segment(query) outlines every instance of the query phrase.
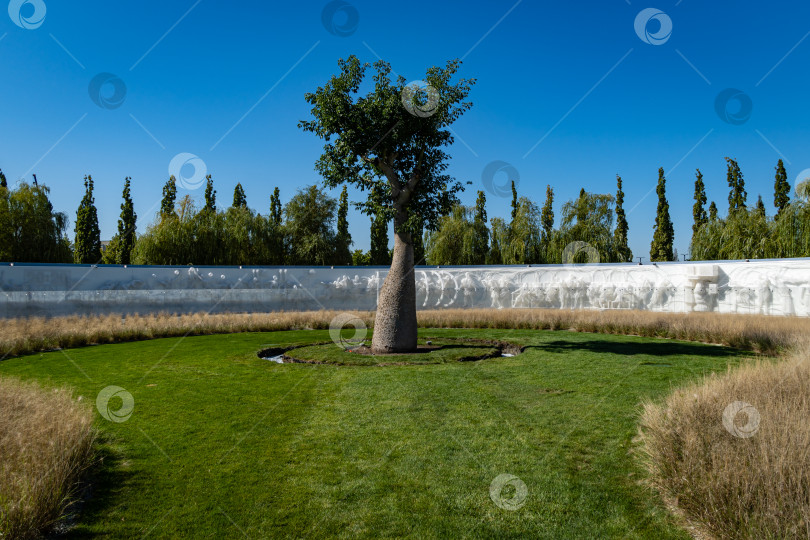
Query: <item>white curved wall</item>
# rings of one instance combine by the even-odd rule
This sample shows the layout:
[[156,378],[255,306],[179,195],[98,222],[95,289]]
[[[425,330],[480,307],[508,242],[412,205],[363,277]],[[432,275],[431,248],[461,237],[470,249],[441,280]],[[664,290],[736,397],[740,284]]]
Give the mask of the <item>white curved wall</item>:
[[[417,306],[421,309],[462,308],[635,309],[669,312],[703,311],[798,316],[810,316],[810,259],[648,264],[618,264],[476,267],[416,267],[415,274],[417,286]],[[387,269],[378,267],[172,267],[0,264],[0,317],[41,315],[178,312],[256,312],[330,309],[339,310],[373,310]]]

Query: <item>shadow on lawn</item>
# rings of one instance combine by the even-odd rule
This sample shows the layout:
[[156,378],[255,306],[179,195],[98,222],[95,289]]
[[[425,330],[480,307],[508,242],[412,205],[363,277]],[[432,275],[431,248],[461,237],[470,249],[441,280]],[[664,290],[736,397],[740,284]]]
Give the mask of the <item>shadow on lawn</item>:
[[687,343],[667,341],[655,342],[620,342],[596,339],[586,341],[566,340],[557,340],[537,345],[527,345],[525,350],[533,350],[554,353],[580,352],[584,351],[603,354],[611,354],[624,356],[643,355],[660,357],[665,356],[694,356],[723,358],[738,356],[739,352],[729,348],[695,343]]
[[92,538],[100,536],[109,536],[104,532],[94,532],[88,529],[88,525],[99,521],[112,505],[116,504],[120,493],[127,489],[132,477],[132,473],[124,468],[122,456],[113,449],[114,442],[108,434],[99,433],[96,453],[97,461],[83,480],[85,487],[79,495],[80,499],[74,503],[75,507],[70,509],[74,522],[66,532],[57,538],[64,539]]

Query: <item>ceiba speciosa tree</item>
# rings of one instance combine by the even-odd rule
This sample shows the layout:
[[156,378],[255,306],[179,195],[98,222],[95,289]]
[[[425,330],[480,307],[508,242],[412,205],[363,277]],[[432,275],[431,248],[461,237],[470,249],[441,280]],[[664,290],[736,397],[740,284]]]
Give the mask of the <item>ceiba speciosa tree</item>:
[[[423,81],[408,84],[402,76],[391,79],[391,66],[386,62],[362,63],[353,55],[338,62],[339,72],[313,93],[307,93],[305,99],[311,106],[312,120],[299,122],[299,127],[325,140],[323,153],[316,163],[316,169],[323,177],[328,188],[348,183],[367,193],[367,199],[357,205],[363,213],[393,220],[395,236],[394,251],[390,270],[380,291],[371,350],[377,353],[415,351],[417,340],[413,236],[423,226],[429,230],[435,229],[439,217],[451,208],[464,186],[446,173],[450,156],[443,149],[454,142],[449,127],[473,105],[466,100],[475,79],[452,80],[461,65],[460,60],[451,60],[443,67],[429,67]],[[370,67],[375,72],[360,94],[360,88]]]

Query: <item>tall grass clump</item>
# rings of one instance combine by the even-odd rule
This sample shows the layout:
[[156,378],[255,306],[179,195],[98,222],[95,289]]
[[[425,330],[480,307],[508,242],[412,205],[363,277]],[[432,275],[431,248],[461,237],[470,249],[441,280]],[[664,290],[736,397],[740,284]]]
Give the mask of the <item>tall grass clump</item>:
[[93,417],[89,406],[76,400],[68,389],[47,390],[34,383],[23,382],[13,379],[0,379],[0,538],[36,538],[49,531],[59,519],[74,496],[77,482],[92,460],[95,431],[92,425]]
[[[790,348],[801,336],[810,335],[810,318],[708,313],[669,313],[621,310],[493,309],[448,309],[418,311],[418,325],[423,328],[514,329],[557,330],[633,335],[713,343],[773,355]],[[2,320],[3,330],[0,334],[0,358],[59,348],[190,335],[311,329],[328,329],[331,322],[340,312],[323,311],[258,313],[182,314],[116,315],[14,318]],[[374,312],[355,313],[371,329],[374,322]]]
[[650,483],[663,497],[664,501],[697,537],[740,539],[810,538],[810,343],[798,347],[783,360],[752,363],[719,375],[711,375],[702,382],[676,390],[662,403],[645,402],[640,425],[638,451],[649,472]]

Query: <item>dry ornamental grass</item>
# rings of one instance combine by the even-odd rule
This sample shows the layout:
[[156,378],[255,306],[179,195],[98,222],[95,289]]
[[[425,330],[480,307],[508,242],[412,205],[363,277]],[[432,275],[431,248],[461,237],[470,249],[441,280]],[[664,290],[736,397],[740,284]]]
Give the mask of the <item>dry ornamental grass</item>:
[[786,360],[777,362],[760,361],[675,391],[661,404],[648,402],[644,406],[639,434],[640,454],[650,474],[650,482],[663,496],[668,505],[698,537],[742,539],[789,538],[810,538],[810,343],[795,349]]
[[[519,309],[456,309],[452,310],[419,311],[419,327],[446,328],[497,328],[569,330],[679,339],[721,344],[745,350],[774,354],[791,347],[801,335],[810,335],[810,318],[794,318],[706,313],[661,313],[642,311],[618,311]],[[327,329],[338,311],[312,311],[257,314],[169,314],[141,315],[75,316],[48,318],[4,319],[0,342],[0,355],[7,356],[60,348],[76,347],[85,345],[188,335],[305,329]],[[373,326],[374,312],[357,313],[369,328]]]
[[34,383],[26,383],[11,379],[0,379],[0,538],[35,538],[52,527],[60,517],[73,496],[77,480],[92,460],[95,431],[92,425],[93,417],[89,406],[74,399],[68,389],[46,390]]

